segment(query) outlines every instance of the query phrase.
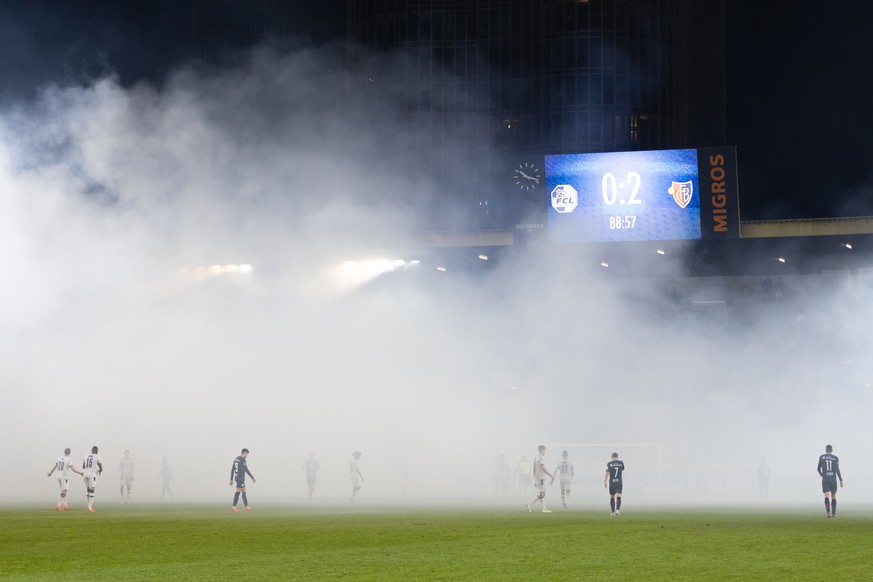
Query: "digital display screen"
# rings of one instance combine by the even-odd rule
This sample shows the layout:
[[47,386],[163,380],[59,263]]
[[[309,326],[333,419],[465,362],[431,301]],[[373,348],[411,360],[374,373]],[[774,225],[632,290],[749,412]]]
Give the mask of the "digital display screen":
[[549,197],[548,218],[549,236],[553,241],[571,243],[580,242],[647,241],[739,237],[739,226],[736,188],[735,151],[731,148],[692,149],[553,155],[545,156],[546,191]]

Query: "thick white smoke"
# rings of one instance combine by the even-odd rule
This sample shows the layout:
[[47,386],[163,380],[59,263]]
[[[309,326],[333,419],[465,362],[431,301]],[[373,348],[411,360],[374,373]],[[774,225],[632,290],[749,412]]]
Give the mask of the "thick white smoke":
[[[162,87],[122,87],[111,78],[82,87],[56,87],[0,116],[0,375],[4,396],[0,433],[20,463],[22,483],[5,502],[52,500],[55,484],[41,475],[67,445],[77,461],[96,443],[107,467],[98,495],[114,501],[118,462],[127,448],[138,465],[133,497],[145,500],[159,497],[161,456],[173,463],[177,498],[228,502],[232,491],[226,484],[232,459],[244,445],[257,480],[250,497],[295,502],[306,498],[302,464],[312,451],[322,464],[317,495],[340,500],[349,493],[348,464],[353,450],[363,451],[360,465],[366,479],[360,499],[464,500],[493,494],[493,463],[502,452],[512,466],[546,442],[554,464],[563,445],[577,461],[578,505],[604,502],[600,481],[608,453],[617,448],[628,464],[628,489],[653,504],[690,498],[722,502],[757,498],[756,468],[762,456],[773,466],[772,497],[786,501],[817,499],[816,457],[830,440],[844,459],[851,495],[862,499],[861,449],[870,434],[862,414],[870,409],[870,393],[838,366],[842,352],[871,353],[858,322],[869,321],[868,285],[824,284],[773,309],[756,304],[740,311],[748,317],[694,311],[692,282],[677,280],[679,300],[669,300],[662,281],[607,279],[591,251],[543,246],[512,250],[496,267],[482,261],[481,273],[438,272],[425,257],[379,255],[404,247],[393,240],[419,220],[437,190],[418,129],[396,114],[403,92],[365,92],[333,52],[307,49],[284,53],[264,47],[224,70],[182,69]],[[404,259],[402,267],[356,289],[338,287],[330,273],[345,260]],[[433,153],[453,144],[434,142]]]

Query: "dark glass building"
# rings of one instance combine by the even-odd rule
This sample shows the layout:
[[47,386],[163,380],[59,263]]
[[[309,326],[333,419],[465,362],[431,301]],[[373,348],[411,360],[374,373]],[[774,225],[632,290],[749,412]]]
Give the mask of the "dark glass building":
[[[547,154],[695,147],[724,145],[726,130],[726,63],[725,0],[335,0],[305,4],[292,0],[192,0],[192,52],[195,57],[208,58],[223,49],[250,46],[265,37],[304,33],[301,22],[323,26],[345,13],[349,65],[361,74],[362,90],[401,96],[396,116],[413,129],[421,159],[427,159],[431,174],[425,178],[438,194],[427,199],[414,228],[448,231],[542,227],[543,193],[518,182],[514,169],[537,170],[535,157]],[[314,18],[316,10],[331,18]]]
[[[418,117],[426,137],[444,138],[458,145],[456,150],[442,153],[445,171],[437,174],[454,178],[441,189],[447,195],[432,204],[430,227],[438,230],[537,227],[525,213],[525,204],[542,205],[542,192],[532,193],[516,184],[511,170],[535,155],[724,145],[726,130],[726,51],[725,0],[402,0],[347,0],[348,49],[351,63],[367,63],[367,54],[402,49],[409,55],[402,66],[372,72],[377,82],[402,85],[414,96],[407,113]],[[458,174],[448,170],[460,164],[475,170]]]
[[464,101],[470,110],[489,113],[510,129],[498,145],[519,150],[577,152],[676,147],[722,144],[725,132],[725,1],[653,0],[348,0],[348,35],[353,59],[363,48],[390,49],[402,46],[411,50],[420,58],[404,72],[407,78],[417,80],[421,87],[444,93],[450,89],[497,96],[474,104]]
[[321,41],[334,38],[340,35],[343,28],[344,0],[323,0],[306,2],[302,0],[189,0],[191,13],[191,52],[193,57],[207,61],[220,57],[224,51],[248,48],[268,38],[279,38],[295,36]]

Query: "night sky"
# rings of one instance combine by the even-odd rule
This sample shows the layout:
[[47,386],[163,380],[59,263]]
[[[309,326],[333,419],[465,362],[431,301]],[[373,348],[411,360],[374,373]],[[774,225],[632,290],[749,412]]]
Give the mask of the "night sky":
[[[836,0],[828,3],[728,0],[728,144],[738,146],[742,220],[873,215],[873,116],[870,108],[873,65],[873,45],[868,38],[873,26],[873,3],[856,0]],[[84,83],[111,70],[125,86],[141,81],[159,85],[168,71],[191,58],[191,3],[181,0],[6,0],[0,4],[0,107],[32,99],[47,84]],[[315,44],[344,39],[343,0],[324,2],[299,2],[299,34]],[[216,41],[216,54],[223,48]]]
[[825,3],[729,0],[728,89],[728,142],[737,145],[743,220],[873,215],[873,117],[870,110],[873,64],[873,43],[869,42],[873,23],[873,3],[849,0],[837,0]]

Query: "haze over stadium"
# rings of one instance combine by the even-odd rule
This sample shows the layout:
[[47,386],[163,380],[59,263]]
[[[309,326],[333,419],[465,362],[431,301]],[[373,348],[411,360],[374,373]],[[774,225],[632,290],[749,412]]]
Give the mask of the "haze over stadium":
[[475,502],[493,495],[493,463],[502,452],[512,465],[544,442],[552,465],[568,447],[577,463],[577,504],[596,505],[606,501],[599,484],[609,452],[617,449],[628,466],[626,502],[720,504],[757,501],[757,466],[763,456],[772,467],[771,502],[818,502],[814,460],[828,442],[845,461],[844,504],[873,502],[870,471],[860,463],[870,437],[870,279],[799,285],[780,305],[752,305],[743,320],[715,311],[684,312],[671,303],[666,289],[686,275],[682,244],[651,260],[672,260],[673,277],[618,279],[605,276],[597,251],[537,245],[454,269],[448,257],[398,244],[399,233],[406,233],[429,198],[440,194],[426,159],[406,154],[417,129],[387,114],[405,98],[398,93],[359,95],[341,64],[342,48],[294,42],[262,45],[217,68],[178,67],[162,86],[124,85],[109,75],[84,84],[50,85],[36,99],[7,105],[0,113],[0,256],[5,282],[0,289],[0,365],[5,404],[0,413],[0,438],[17,457],[24,485],[10,490],[2,503],[48,502],[56,489],[42,473],[67,445],[77,461],[97,444],[106,467],[96,502],[115,501],[116,466],[126,448],[138,463],[133,499],[157,500],[161,456],[173,462],[178,500],[228,502],[232,491],[225,483],[232,459],[245,446],[258,483],[250,487],[250,500],[301,502],[306,498],[302,462],[313,451],[322,465],[316,497],[345,502],[351,451],[360,450],[365,484],[358,499],[420,503]]

